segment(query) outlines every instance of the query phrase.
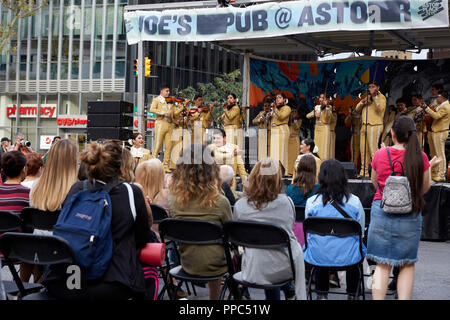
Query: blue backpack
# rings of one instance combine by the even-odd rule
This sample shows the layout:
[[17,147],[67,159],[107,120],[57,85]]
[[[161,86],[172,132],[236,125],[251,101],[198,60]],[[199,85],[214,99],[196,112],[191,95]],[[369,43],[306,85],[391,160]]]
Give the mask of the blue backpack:
[[[82,268],[84,274],[87,280],[94,280],[102,277],[108,268],[113,254],[113,244],[111,228],[111,220],[112,216],[111,207],[111,200],[108,192],[114,187],[121,183],[117,181],[113,183],[105,185],[102,189],[92,190],[91,185],[84,181],[84,189],[75,194],[63,208],[54,227],[53,235],[61,237],[68,241],[75,253],[78,265]],[[134,197],[130,184],[125,184],[128,190],[130,201],[130,206],[135,220],[135,215]]]

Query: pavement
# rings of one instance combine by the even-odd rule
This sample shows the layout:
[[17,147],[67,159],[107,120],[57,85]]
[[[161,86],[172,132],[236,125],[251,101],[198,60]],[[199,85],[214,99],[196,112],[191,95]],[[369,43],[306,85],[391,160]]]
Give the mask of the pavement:
[[[419,260],[416,264],[414,287],[412,297],[413,300],[450,300],[450,241],[444,242],[421,241],[419,247]],[[208,300],[208,287],[204,288],[195,286],[196,295],[194,295],[191,288],[191,295],[188,296],[188,300]],[[262,300],[265,298],[263,290],[255,289],[249,289],[251,300]],[[12,280],[12,276],[7,267],[2,267],[1,274],[3,280]],[[347,300],[346,295],[337,295],[329,294],[329,300]],[[366,299],[371,300],[370,289],[366,289]],[[396,297],[392,293],[386,296],[387,300],[392,300]],[[343,283],[341,283],[343,288],[333,290],[344,292],[345,288]],[[370,285],[370,279],[366,277],[366,286]],[[368,273],[368,267],[365,263],[364,271]],[[282,293],[280,298],[284,299],[284,294]],[[186,290],[184,284],[182,289]],[[164,299],[168,299],[166,295]]]

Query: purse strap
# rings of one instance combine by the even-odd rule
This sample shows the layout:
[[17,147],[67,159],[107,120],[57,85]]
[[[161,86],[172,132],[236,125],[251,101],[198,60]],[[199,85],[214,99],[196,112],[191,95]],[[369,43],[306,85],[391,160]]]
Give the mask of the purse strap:
[[338,212],[346,218],[352,219],[337,203],[333,200],[331,200],[330,203]]

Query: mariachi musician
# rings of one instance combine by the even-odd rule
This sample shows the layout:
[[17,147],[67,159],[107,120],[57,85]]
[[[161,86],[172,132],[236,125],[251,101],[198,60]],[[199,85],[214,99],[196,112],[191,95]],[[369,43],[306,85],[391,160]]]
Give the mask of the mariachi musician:
[[154,145],[153,153],[152,154],[153,158],[157,158],[164,141],[164,158],[163,163],[166,174],[172,171],[169,168],[170,157],[172,142],[172,121],[171,117],[172,111],[172,105],[169,100],[170,90],[169,86],[163,84],[160,88],[160,95],[153,99],[150,109],[150,112],[156,114]]
[[357,113],[351,106],[349,110],[349,115],[345,119],[345,124],[351,126],[351,143],[350,147],[351,151],[351,160],[355,165],[356,169],[358,165],[358,161],[360,154],[360,141],[361,119],[361,114]]
[[424,136],[427,132],[427,131],[424,119],[425,117],[425,113],[421,107],[424,102],[424,101],[421,94],[413,94],[411,100],[411,104],[412,104],[410,113],[411,113],[413,119],[416,125],[417,136],[418,138],[419,144],[422,149],[424,148]]
[[338,115],[336,110],[333,104],[330,101],[331,111],[332,111],[330,123],[330,138],[329,151],[328,153],[330,158],[335,158],[335,149],[336,139],[335,128],[337,123]]
[[191,143],[191,132],[189,124],[189,110],[187,106],[189,100],[174,99],[176,100],[172,108],[171,118],[172,124],[172,146],[170,158],[170,170],[175,170],[177,161],[180,156],[180,152],[188,147]]
[[383,130],[383,120],[386,107],[386,98],[383,94],[379,92],[380,87],[377,82],[373,81],[368,84],[368,95],[359,102],[356,107],[356,112],[361,113],[362,126],[361,127],[360,148],[362,156],[361,159],[361,168],[360,177],[369,177],[368,167],[375,153],[378,149],[378,142]]
[[288,160],[287,175],[292,176],[294,172],[294,168],[295,162],[299,154],[300,146],[300,139],[299,135],[300,133],[300,129],[302,122],[297,108],[293,108],[289,120],[289,124],[288,122],[290,132],[288,146]]
[[331,137],[330,126],[332,115],[332,109],[326,96],[323,92],[319,97],[319,104],[314,107],[314,110],[307,114],[306,117],[309,119],[315,118],[314,139],[315,146],[317,146],[319,158],[324,161],[330,158],[329,152],[330,138]]
[[224,128],[227,137],[229,142],[238,145],[241,150],[242,148],[242,134],[240,128],[241,128],[242,120],[241,111],[237,103],[236,95],[234,93],[230,93],[227,97],[227,103],[224,107],[224,112],[221,118]]
[[258,127],[258,161],[264,158],[269,157],[270,145],[270,137],[271,121],[271,117],[268,116],[271,111],[272,97],[266,96],[263,101],[263,110],[253,119],[252,123]]
[[424,111],[432,117],[433,121],[431,127],[431,132],[429,133],[428,140],[430,147],[431,158],[437,156],[442,159],[437,168],[438,169],[431,172],[433,180],[440,182],[445,181],[446,161],[445,148],[445,144],[448,137],[448,133],[450,122],[450,104],[448,100],[448,92],[443,90],[439,90],[436,99],[438,106],[433,110],[425,104],[421,104]]
[[288,161],[288,147],[290,131],[289,130],[289,119],[291,112],[291,108],[287,104],[287,99],[283,93],[277,93],[276,98],[275,104],[269,115],[272,119],[271,124],[272,128],[271,129],[270,156],[275,160],[280,161],[282,165],[285,169],[287,175]]
[[190,116],[191,128],[193,128],[193,137],[192,139],[193,143],[206,144],[206,131],[210,126],[212,118],[211,111],[211,106],[203,106],[203,100],[202,95],[196,94],[193,100],[194,106],[190,110]]

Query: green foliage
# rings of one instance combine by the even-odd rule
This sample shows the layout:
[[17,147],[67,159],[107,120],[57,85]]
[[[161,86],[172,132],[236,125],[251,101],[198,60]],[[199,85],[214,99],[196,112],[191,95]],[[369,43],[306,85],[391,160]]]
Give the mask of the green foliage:
[[21,19],[29,17],[35,15],[39,9],[46,7],[48,3],[48,0],[43,0],[40,2],[33,0],[0,0],[0,5],[4,8],[8,9],[11,13],[11,18],[10,22],[4,21],[0,22],[0,53],[7,54],[12,51],[16,51],[16,47],[9,47],[10,39],[16,35],[17,29],[16,23]]
[[196,93],[201,93],[203,97],[203,101],[204,105],[215,104],[219,107],[213,108],[212,115],[215,121],[217,121],[218,117],[223,114],[223,106],[226,102],[228,93],[234,93],[238,98],[242,98],[243,88],[243,84],[240,78],[241,74],[240,70],[237,69],[230,73],[226,74],[221,77],[215,77],[211,83],[197,83],[198,90],[190,86],[182,90],[174,89],[174,94],[181,98],[192,99]]

